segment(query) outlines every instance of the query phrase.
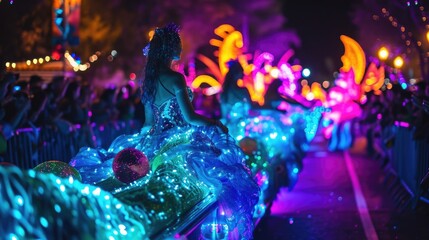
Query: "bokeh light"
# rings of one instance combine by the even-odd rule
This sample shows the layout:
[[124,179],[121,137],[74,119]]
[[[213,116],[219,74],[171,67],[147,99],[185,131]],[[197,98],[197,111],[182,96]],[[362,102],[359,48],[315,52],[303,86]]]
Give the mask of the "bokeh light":
[[394,60],[393,65],[394,63],[395,68],[401,68],[403,66],[404,62],[403,58],[401,56],[397,56]]
[[387,48],[385,47],[381,47],[378,52],[378,56],[380,60],[384,60],[383,61],[387,59],[389,55],[389,52]]
[[305,67],[302,71],[302,76],[305,77],[309,77],[311,73],[310,69],[306,68]]

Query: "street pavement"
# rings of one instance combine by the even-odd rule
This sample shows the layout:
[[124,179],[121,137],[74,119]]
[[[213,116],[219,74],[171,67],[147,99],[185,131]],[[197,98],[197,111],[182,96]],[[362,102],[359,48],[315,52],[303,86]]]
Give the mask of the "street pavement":
[[254,232],[254,238],[264,240],[290,239],[295,240],[319,239],[323,240],[346,239],[402,239],[406,240],[413,239],[429,240],[429,215],[428,211],[414,209],[410,207],[400,208],[393,199],[392,190],[386,184],[386,174],[380,160],[370,158],[365,155],[365,139],[357,138],[353,147],[349,151],[328,152],[327,143],[321,136],[316,136],[312,143],[309,151],[304,159],[304,167],[299,176],[299,180],[293,189],[281,189],[271,208],[271,214],[264,217],[258,224]]

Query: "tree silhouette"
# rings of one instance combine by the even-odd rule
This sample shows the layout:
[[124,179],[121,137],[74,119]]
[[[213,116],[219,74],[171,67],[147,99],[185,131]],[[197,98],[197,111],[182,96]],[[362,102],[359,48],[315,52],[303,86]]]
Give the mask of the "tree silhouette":
[[[66,48],[80,57],[82,63],[86,63],[94,53],[99,52],[98,60],[92,63],[90,68],[83,73],[90,77],[98,74],[97,69],[105,64],[108,70],[112,73],[119,69],[127,75],[132,72],[139,74],[144,66],[144,58],[141,51],[147,44],[149,40],[148,33],[156,27],[172,22],[180,24],[183,44],[183,51],[182,58],[184,62],[193,57],[200,47],[208,44],[209,40],[214,37],[213,30],[222,23],[229,23],[240,29],[247,29],[250,42],[256,49],[270,52],[296,45],[299,41],[296,35],[283,29],[284,18],[279,9],[280,0],[251,0],[247,1],[211,0],[202,1],[196,0],[167,0],[163,1],[153,0],[140,1],[136,0],[129,0],[125,1],[117,0],[106,1],[102,0],[93,0],[89,1],[82,1],[79,31],[80,44],[76,46],[67,45]],[[7,55],[14,56],[17,60],[22,61],[26,53],[30,57],[35,57],[39,54],[48,56],[52,48],[50,41],[50,35],[52,20],[52,9],[50,0],[39,0],[31,4],[19,0],[11,7],[25,9],[17,19],[21,19],[21,25],[8,27],[11,31],[19,34],[20,38],[24,39],[20,45],[15,45],[14,36],[1,40],[2,46],[8,46],[16,51],[7,50]],[[117,51],[117,56],[110,56],[113,49]],[[0,47],[0,54],[7,49]],[[28,11],[29,7],[36,10]],[[11,12],[9,16],[16,14]]]
[[406,62],[404,69],[409,78],[419,78],[426,81],[429,81],[429,39],[426,39],[426,34],[429,28],[429,21],[427,18],[429,7],[428,2],[422,1],[403,1],[399,0],[391,1],[380,1],[363,0],[363,5],[355,10],[354,21],[359,27],[359,41],[369,55],[375,56],[379,48],[383,45],[387,46],[390,50],[392,56],[400,55],[404,57]]
[[0,21],[0,28],[3,36],[0,39],[0,55],[3,59],[3,61],[19,61],[24,59],[28,59],[36,57],[43,57],[50,54],[51,44],[50,45],[51,15],[50,0],[37,0],[39,1],[23,2],[17,2],[10,5],[8,1],[0,3],[0,14],[2,21]]

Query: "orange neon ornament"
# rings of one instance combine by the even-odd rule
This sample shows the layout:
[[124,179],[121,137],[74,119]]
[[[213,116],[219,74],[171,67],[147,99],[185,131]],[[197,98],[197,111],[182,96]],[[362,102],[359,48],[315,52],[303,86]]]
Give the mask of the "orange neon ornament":
[[366,64],[365,54],[362,48],[357,41],[345,35],[340,35],[340,39],[344,45],[345,51],[341,59],[343,66],[339,69],[344,72],[349,72],[352,67],[353,69],[356,84],[360,84],[364,75]]
[[373,62],[372,61],[368,67],[367,72],[361,85],[363,90],[366,92],[373,90],[373,91],[377,91],[382,87],[384,83],[385,75],[384,67],[380,65],[380,68],[377,68],[375,63]]
[[199,87],[203,82],[211,86],[211,89],[206,90],[206,94],[215,94],[220,92],[223,81],[225,76],[228,71],[227,63],[232,60],[239,59],[239,56],[243,55],[243,46],[244,46],[242,34],[238,31],[232,26],[228,24],[223,24],[216,28],[214,31],[216,35],[222,38],[222,40],[215,39],[211,39],[210,42],[211,45],[219,47],[219,50],[217,51],[218,61],[218,65],[209,58],[203,55],[199,54],[197,58],[206,65],[214,77],[207,75],[198,76],[192,83],[192,87],[195,88]]

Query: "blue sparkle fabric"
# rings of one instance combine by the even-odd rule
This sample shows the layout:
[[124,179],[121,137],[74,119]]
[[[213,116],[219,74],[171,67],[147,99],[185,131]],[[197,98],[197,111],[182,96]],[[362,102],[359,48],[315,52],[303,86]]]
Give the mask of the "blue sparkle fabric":
[[92,185],[84,184],[71,178],[60,178],[52,174],[39,173],[33,170],[23,171],[16,167],[6,167],[0,166],[0,236],[4,239],[122,239],[148,239],[151,221],[145,209],[125,204],[112,194]]
[[[115,193],[118,198],[131,205],[141,204],[143,208],[151,209],[139,196],[151,194],[155,195],[163,190],[159,188],[148,187],[152,181],[157,181],[171,193],[170,201],[176,201],[172,206],[183,204],[183,197],[177,197],[185,192],[170,182],[175,179],[174,175],[179,177],[179,182],[185,178],[187,183],[182,186],[189,185],[194,187],[185,191],[195,191],[199,194],[191,194],[193,200],[187,206],[183,206],[183,212],[197,200],[194,198],[203,198],[207,192],[214,193],[225,216],[229,229],[236,234],[233,238],[246,239],[252,239],[253,221],[252,215],[255,205],[258,201],[260,190],[245,163],[245,157],[233,138],[214,126],[192,126],[185,121],[175,96],[160,105],[153,105],[154,123],[152,127],[142,129],[140,133],[132,135],[123,135],[116,138],[107,150],[101,149],[83,148],[69,163],[80,172],[84,183],[97,184],[113,177],[112,163],[115,154],[126,148],[135,148],[141,151],[148,157],[151,167],[151,172],[144,178],[125,187],[115,188]],[[161,171],[163,180],[159,180]],[[177,172],[183,173],[177,176]],[[172,191],[175,187],[176,191]]]

